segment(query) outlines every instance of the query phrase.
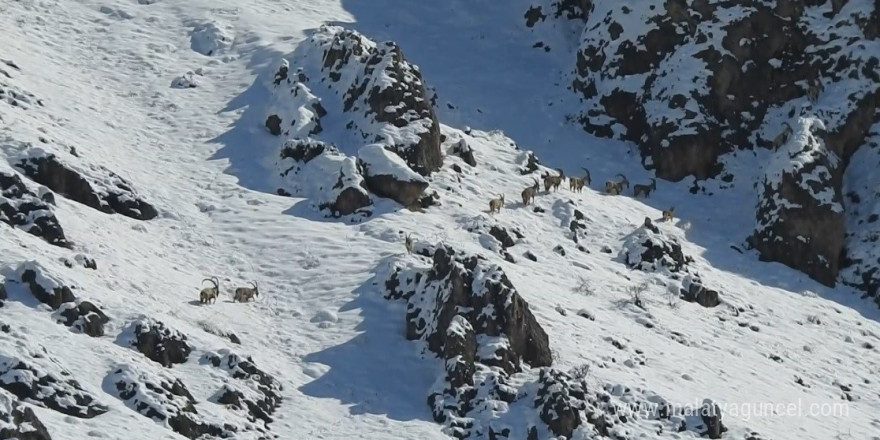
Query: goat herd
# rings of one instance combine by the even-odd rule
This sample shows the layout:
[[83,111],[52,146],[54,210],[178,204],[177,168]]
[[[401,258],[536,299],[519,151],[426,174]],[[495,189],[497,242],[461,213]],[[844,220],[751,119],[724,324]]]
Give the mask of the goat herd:
[[[203,304],[216,302],[216,300],[219,296],[220,292],[219,278],[215,277],[203,279],[203,283],[206,281],[212,283],[213,287],[207,287],[201,290],[199,301]],[[259,290],[256,282],[250,282],[253,287],[239,287],[235,289],[233,296],[233,302],[248,302],[256,296],[259,296]]]
[[[609,180],[605,182],[604,190],[607,195],[621,195],[624,189],[628,189],[630,184],[627,178],[622,174],[618,174],[621,180]],[[557,168],[559,175],[545,174],[543,180],[545,192],[549,193],[552,188],[555,192],[561,186],[565,178],[564,172]],[[569,177],[569,190],[581,192],[585,186],[589,187],[591,183],[590,171],[585,168],[581,168],[585,171],[584,177]],[[632,186],[634,197],[643,196],[647,198],[656,188],[656,180],[652,178],[650,184],[636,184]],[[523,205],[527,206],[533,202],[539,191],[539,183],[536,178],[533,185],[526,188],[521,193]],[[489,213],[493,214],[500,211],[506,201],[502,193],[500,197],[489,201]],[[674,206],[663,211],[662,221],[670,221],[674,216]]]
[[[220,294],[220,283],[217,277],[203,279],[214,285],[200,290],[200,303],[205,304],[216,302]],[[239,287],[234,290],[233,302],[247,302],[260,295],[257,283],[251,282],[252,287]],[[631,186],[628,180],[623,174],[618,174],[621,180],[609,180],[605,182],[605,193],[611,195],[619,195]],[[552,188],[555,192],[561,186],[565,178],[564,173],[561,169],[557,169],[559,175],[555,176],[548,173],[543,176],[544,190],[549,193]],[[591,183],[590,171],[583,167],[586,174],[582,177],[569,177],[569,190],[581,192],[585,186],[589,187]],[[634,197],[643,196],[647,198],[656,188],[656,180],[652,178],[650,184],[636,184],[632,186]],[[539,191],[539,183],[536,178],[533,185],[526,188],[521,193],[523,205],[527,206],[534,201]],[[489,213],[493,214],[500,211],[506,201],[503,194],[498,198],[489,200]],[[662,221],[669,221],[673,219],[675,207],[662,211]],[[408,255],[413,252],[414,241],[408,234],[405,239],[405,245]]]

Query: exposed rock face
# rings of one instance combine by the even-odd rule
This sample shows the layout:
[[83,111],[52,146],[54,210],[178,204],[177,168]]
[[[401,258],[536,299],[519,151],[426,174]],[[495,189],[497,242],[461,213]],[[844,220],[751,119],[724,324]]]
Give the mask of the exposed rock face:
[[844,246],[844,210],[842,205],[840,160],[835,153],[827,149],[821,137],[824,127],[820,120],[813,118],[802,118],[793,127],[793,134],[766,166],[757,210],[757,222],[753,242],[762,260],[780,262],[805,273],[821,283],[831,286],[835,285]]
[[186,387],[180,380],[161,373],[131,365],[121,365],[105,378],[105,389],[114,389],[117,395],[128,407],[142,415],[155,421],[190,439],[202,438],[206,436],[213,438],[229,438],[238,430],[235,426],[221,421],[205,420],[205,416],[200,415],[194,406],[195,400]]
[[[587,130],[601,136],[621,137],[639,143],[646,164],[664,179],[679,180],[690,174],[702,178],[715,175],[721,169],[716,158],[730,150],[768,144],[784,122],[798,112],[820,115],[831,133],[841,134],[828,139],[831,150],[845,157],[863,141],[865,125],[854,120],[862,114],[873,114],[880,88],[876,80],[877,51],[847,50],[853,46],[878,48],[876,41],[872,41],[871,8],[852,3],[835,5],[829,14],[809,13],[797,2],[757,3],[743,9],[740,4],[650,0],[640,6],[638,14],[616,1],[576,2],[578,12],[565,17],[583,20],[586,28],[576,62],[577,76],[572,85],[587,103],[580,119]],[[828,88],[838,82],[857,92],[848,95],[819,91],[817,99],[809,99],[811,85],[821,83]],[[827,10],[829,1],[817,1],[805,8]],[[626,128],[622,131],[614,128],[615,123]],[[830,19],[832,26],[820,23]]]
[[174,364],[185,363],[192,350],[187,341],[187,337],[178,331],[167,327],[164,323],[147,318],[142,318],[132,324],[134,335],[133,346],[148,358],[166,367],[170,367]]
[[44,201],[31,191],[27,187],[18,175],[10,172],[0,171],[0,194],[2,198],[0,202],[0,221],[9,225],[15,227],[42,238],[49,243],[57,246],[66,247],[70,246],[50,204]]
[[[0,387],[13,395],[20,400],[25,400],[67,415],[79,418],[92,418],[108,412],[108,408],[98,402],[96,398],[82,389],[81,385],[76,380],[63,378],[45,369],[33,360],[14,356],[0,355]],[[69,377],[70,372],[62,371],[63,375]]]
[[38,148],[34,148],[25,153],[25,155],[16,165],[26,175],[35,181],[70,199],[105,213],[117,213],[139,220],[150,220],[159,214],[153,206],[141,199],[129,183],[111,171],[99,166],[75,166],[63,163],[59,157]]
[[363,172],[365,182],[368,189],[378,196],[392,199],[405,206],[410,207],[415,206],[428,186],[428,182],[420,175],[411,170],[403,160],[395,155],[380,144],[373,144],[361,148],[358,153],[359,163]]

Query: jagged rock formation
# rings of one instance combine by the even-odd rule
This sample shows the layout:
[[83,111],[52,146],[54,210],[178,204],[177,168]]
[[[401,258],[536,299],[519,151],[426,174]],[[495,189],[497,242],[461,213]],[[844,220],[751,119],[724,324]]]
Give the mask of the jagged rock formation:
[[844,211],[842,201],[840,160],[834,152],[828,150],[822,139],[825,127],[817,118],[801,118],[793,127],[793,132],[787,142],[782,145],[771,162],[766,165],[764,177],[760,184],[760,193],[757,211],[757,224],[752,241],[762,260],[777,261],[806,273],[821,283],[832,286],[836,281],[844,245]]
[[21,158],[15,165],[27,176],[37,182],[70,199],[105,213],[117,213],[139,220],[151,220],[159,214],[155,208],[141,198],[128,182],[111,171],[101,166],[78,164],[74,165],[73,158],[66,162],[59,156],[39,148],[31,148],[23,153]]
[[[347,215],[369,204],[369,198],[359,195],[360,178],[365,180],[364,185],[378,196],[391,198],[408,207],[415,207],[428,185],[424,177],[443,166],[439,124],[426,94],[418,69],[404,59],[398,47],[392,42],[378,44],[356,32],[333,26],[324,26],[298,47],[290,61],[283,60],[266,85],[271,94],[266,110],[265,126],[272,134],[289,138],[282,148],[282,160],[278,167],[286,186],[284,192],[313,198],[301,188],[313,179],[299,177],[300,183],[291,182],[289,157],[304,164],[316,158],[307,155],[295,158],[290,150],[301,144],[324,151],[327,158],[336,158],[335,162],[346,162],[340,189],[347,192],[343,206],[334,206],[338,197],[322,197],[319,187],[316,206],[329,208],[337,215]],[[317,147],[315,138],[337,145],[356,146],[343,152],[335,148]]]
[[166,367],[170,367],[174,364],[185,363],[192,350],[185,335],[178,331],[167,326],[163,323],[149,318],[142,318],[130,324],[134,335],[131,345],[148,358]]
[[28,188],[18,175],[12,172],[0,171],[0,211],[0,221],[9,225],[15,227],[42,238],[49,243],[57,246],[66,247],[70,246],[62,228],[57,219],[50,204],[44,201]]

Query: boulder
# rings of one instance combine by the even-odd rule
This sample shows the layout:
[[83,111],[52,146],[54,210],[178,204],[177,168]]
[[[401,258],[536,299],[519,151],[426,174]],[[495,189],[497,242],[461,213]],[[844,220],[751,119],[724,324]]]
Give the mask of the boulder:
[[104,335],[104,327],[110,320],[97,306],[88,301],[82,301],[77,304],[70,302],[63,304],[59,311],[60,317],[63,317],[62,323],[79,331],[93,337],[99,337]]
[[148,358],[169,368],[174,364],[185,363],[192,350],[185,335],[178,331],[167,327],[164,323],[147,318],[141,318],[131,324],[134,335],[131,345]]
[[389,147],[378,144],[373,144],[361,148],[358,153],[358,159],[360,167],[363,171],[364,181],[368,189],[376,195],[394,200],[406,207],[416,206],[423,193],[428,186],[428,182],[420,175],[412,170],[403,160],[388,149]]
[[[281,405],[283,388],[280,382],[273,376],[257,367],[251,357],[245,358],[229,350],[218,350],[220,351],[206,353],[202,359],[209,364],[224,371],[242,385],[235,390],[239,394],[246,395],[245,404],[249,409],[252,416],[263,420],[267,423],[271,422],[270,415]],[[255,404],[256,409],[250,407]]]
[[644,271],[678,272],[686,269],[693,259],[683,253],[679,239],[666,233],[649,221],[625,237],[623,246],[619,255],[628,267]]
[[15,172],[0,171],[0,211],[0,221],[14,227],[44,239],[48,243],[62,247],[71,247],[60,224],[54,213],[52,204],[42,199],[29,189]]
[[474,155],[473,148],[469,146],[465,139],[460,139],[457,143],[453,145],[452,149],[452,153],[460,157],[464,162],[473,167],[475,167],[477,163]]

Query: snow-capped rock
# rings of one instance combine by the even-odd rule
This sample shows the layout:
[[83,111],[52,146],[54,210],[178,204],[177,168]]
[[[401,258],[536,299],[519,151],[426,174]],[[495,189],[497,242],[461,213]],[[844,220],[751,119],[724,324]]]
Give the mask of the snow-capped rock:
[[354,214],[368,217],[371,213],[367,208],[373,203],[366,189],[366,183],[355,158],[343,154],[334,146],[308,138],[287,140],[282,148],[280,159],[276,164],[276,169],[279,173],[283,183],[278,193],[308,198],[311,204],[319,210],[326,210],[333,216],[346,216]]
[[29,190],[18,174],[13,171],[0,171],[0,221],[34,235],[41,237],[49,243],[58,246],[66,247],[70,245],[51,205],[40,198],[33,192]]
[[104,167],[83,162],[72,155],[62,158],[59,154],[51,153],[41,147],[31,147],[22,152],[14,165],[30,178],[37,182],[70,199],[105,213],[117,213],[139,220],[149,220],[155,218],[158,214],[157,210],[149,203],[143,200],[126,180]]

